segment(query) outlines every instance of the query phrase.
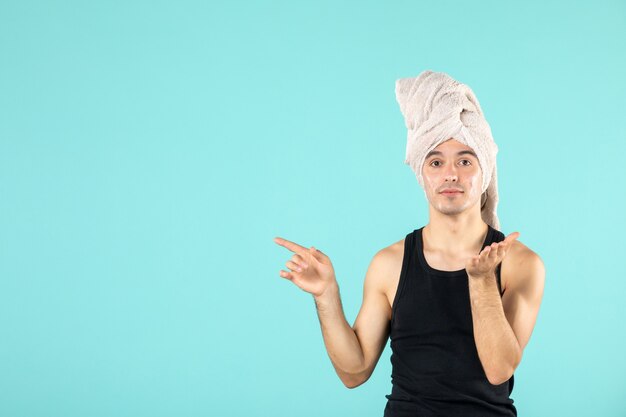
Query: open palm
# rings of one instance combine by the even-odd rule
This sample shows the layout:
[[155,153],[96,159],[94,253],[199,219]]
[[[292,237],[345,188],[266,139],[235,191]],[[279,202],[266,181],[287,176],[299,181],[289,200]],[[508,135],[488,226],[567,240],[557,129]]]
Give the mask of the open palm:
[[508,249],[515,239],[519,238],[520,232],[513,232],[506,237],[502,242],[495,242],[487,246],[477,255],[475,255],[466,261],[466,269],[468,276],[478,278],[491,277],[495,272],[496,267],[504,258]]

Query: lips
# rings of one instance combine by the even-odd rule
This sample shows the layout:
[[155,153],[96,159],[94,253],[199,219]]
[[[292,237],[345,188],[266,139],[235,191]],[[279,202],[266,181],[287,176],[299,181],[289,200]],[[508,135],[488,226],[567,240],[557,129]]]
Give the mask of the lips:
[[462,191],[455,189],[447,189],[440,192],[443,194],[450,194],[461,193]]

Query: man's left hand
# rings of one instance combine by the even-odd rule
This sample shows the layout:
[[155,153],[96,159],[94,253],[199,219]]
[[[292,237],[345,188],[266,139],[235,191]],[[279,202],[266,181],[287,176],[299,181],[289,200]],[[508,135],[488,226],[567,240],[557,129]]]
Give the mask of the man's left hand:
[[504,258],[508,249],[515,239],[519,238],[520,232],[513,232],[506,237],[502,242],[495,242],[487,246],[478,254],[468,259],[466,263],[466,270],[469,277],[474,278],[486,278],[495,277],[495,270],[497,266]]

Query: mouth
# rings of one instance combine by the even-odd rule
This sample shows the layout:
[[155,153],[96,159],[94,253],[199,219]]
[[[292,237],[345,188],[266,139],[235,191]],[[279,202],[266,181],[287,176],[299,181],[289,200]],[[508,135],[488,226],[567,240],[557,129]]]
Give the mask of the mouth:
[[462,191],[454,190],[449,190],[447,191],[441,192],[442,195],[449,196],[454,196],[458,195],[462,193]]

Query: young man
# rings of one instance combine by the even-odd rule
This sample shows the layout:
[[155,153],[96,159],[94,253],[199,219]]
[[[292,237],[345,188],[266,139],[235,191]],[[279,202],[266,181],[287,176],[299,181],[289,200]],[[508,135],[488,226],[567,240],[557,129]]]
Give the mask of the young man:
[[477,100],[469,88],[443,73],[425,71],[417,77],[401,79],[396,82],[396,95],[409,129],[406,162],[413,168],[429,202],[429,223],[375,254],[366,273],[362,306],[352,327],[346,321],[332,264],[328,256],[313,247],[307,248],[281,238],[275,238],[275,242],[295,253],[286,264],[290,272],[280,270],[280,275],[314,296],[325,344],[332,363],[340,379],[349,388],[357,387],[369,379],[387,342],[391,336],[392,388],[384,412],[384,416],[517,416],[511,395],[514,381],[513,373],[519,364],[535,324],[543,293],[545,274],[543,262],[537,254],[517,240],[518,231],[505,236],[498,230],[495,158],[497,150]]

